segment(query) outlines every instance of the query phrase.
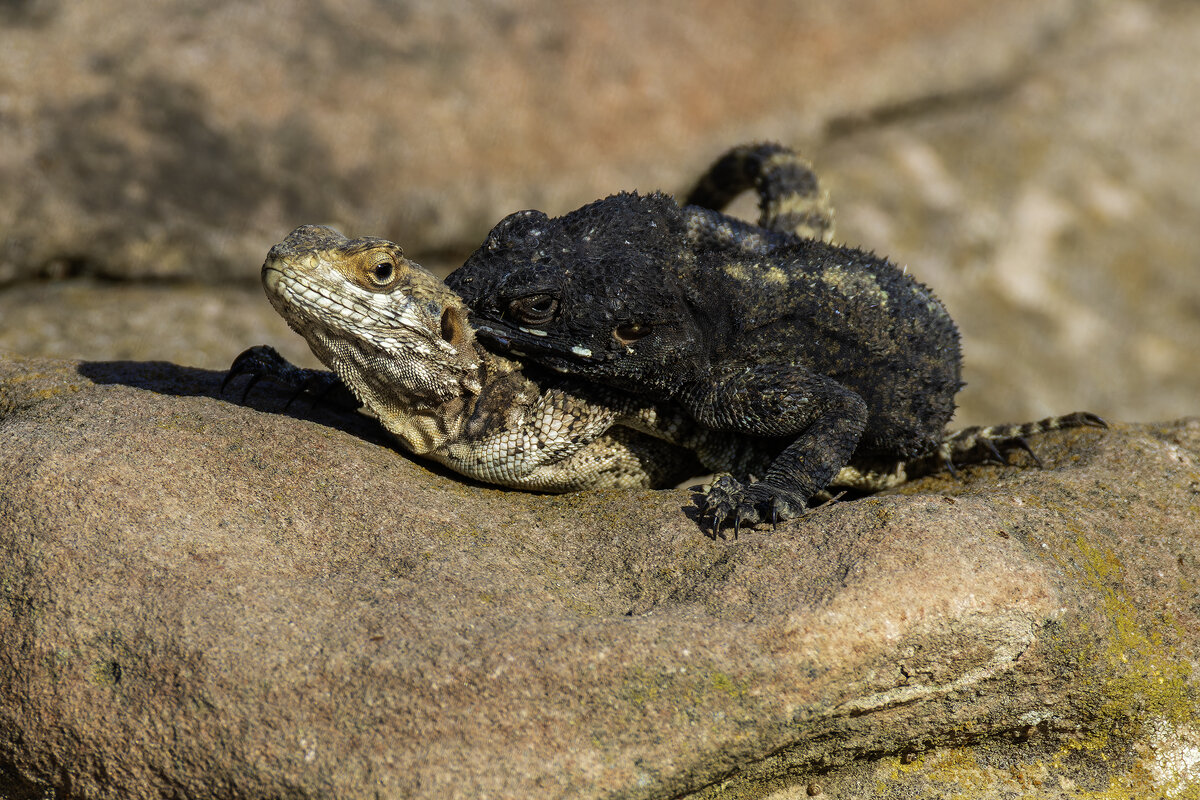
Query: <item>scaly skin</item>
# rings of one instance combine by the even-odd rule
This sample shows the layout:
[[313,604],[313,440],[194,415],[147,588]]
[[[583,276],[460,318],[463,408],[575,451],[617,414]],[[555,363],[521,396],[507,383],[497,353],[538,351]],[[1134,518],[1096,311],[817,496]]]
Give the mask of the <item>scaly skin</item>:
[[[673,403],[549,373],[493,353],[477,342],[461,299],[442,282],[405,257],[396,244],[380,238],[349,239],[328,228],[305,225],[272,249],[263,268],[263,282],[273,306],[337,374],[296,368],[268,347],[251,348],[236,360],[225,382],[239,375],[267,376],[301,389],[331,390],[370,408],[405,450],[434,459],[465,475],[504,486],[550,492],[612,487],[667,487],[710,470],[723,473],[709,491],[705,504],[714,533],[729,521],[735,530],[754,521],[734,513],[747,480],[770,475],[793,440],[787,435],[750,435],[704,425]],[[832,212],[808,166],[788,159],[790,151],[770,146],[738,148],[720,162],[692,195],[696,203],[725,203],[735,187],[752,187],[759,194],[764,222],[827,240],[832,234]],[[1104,424],[1092,415],[1078,414],[1015,426],[1000,426],[939,435],[927,452],[909,460],[857,458],[840,469],[828,485],[871,493],[955,464],[1006,461],[1010,449],[1031,451],[1025,437],[1061,427]],[[723,249],[749,259],[768,260],[795,246],[795,234],[750,225],[696,204],[684,208],[684,237],[695,247]]]
[[[786,443],[725,434],[698,427],[668,409],[544,374],[531,381],[519,364],[483,349],[464,320],[462,302],[432,275],[404,257],[399,247],[386,240],[370,238],[351,240],[330,229],[306,225],[272,249],[263,267],[263,282],[273,306],[337,374],[294,367],[266,345],[252,348],[237,357],[225,381],[249,374],[252,382],[266,376],[300,390],[308,389],[368,406],[405,450],[434,459],[469,477],[509,487],[548,492],[627,487],[667,487],[711,469],[743,475],[763,474]],[[1004,459],[997,447],[1029,449],[1023,438],[1060,425],[1057,418],[1031,425],[969,430],[947,436],[938,452],[910,464],[895,464],[883,472],[844,467],[832,485],[874,492],[952,463]]]
[[623,409],[593,399],[554,385],[540,386],[526,378],[515,363],[480,347],[467,323],[461,300],[434,276],[404,257],[399,246],[381,238],[348,239],[330,228],[305,225],[271,249],[262,270],[263,283],[272,305],[307,342],[316,356],[336,373],[337,377],[292,367],[270,348],[253,348],[239,357],[229,375],[266,373],[298,387],[339,381],[378,418],[404,449],[444,464],[462,474],[493,484],[555,493],[590,488],[671,486],[697,472],[695,458],[669,443],[616,424],[622,412],[654,414],[642,403]]
[[[620,193],[554,219],[538,211],[516,212],[497,224],[480,248],[446,280],[472,310],[471,322],[490,347],[586,382],[658,404],[664,414],[685,418],[699,429],[774,455],[765,470],[693,447],[707,466],[723,472],[706,496],[702,510],[714,528],[785,520],[803,513],[811,499],[852,473],[863,488],[883,488],[933,460],[945,465],[980,448],[974,459],[1020,446],[1037,425],[996,428],[965,439],[945,432],[961,382],[957,326],[932,292],[903,269],[874,254],[832,244],[832,212],[811,168],[787,148],[769,144],[738,147],[717,161],[682,207],[665,194]],[[720,213],[719,208],[746,187],[759,193],[761,214],[757,227]],[[1042,424],[1046,428],[1101,423],[1094,415],[1072,415]]]
[[[704,222],[715,221],[719,224],[731,218],[723,215],[697,215],[701,209],[719,211],[744,191],[753,189],[758,197],[760,214],[758,224],[759,228],[787,233],[800,238],[832,242],[834,234],[834,211],[827,191],[822,188],[810,164],[788,148],[774,143],[740,145],[730,150],[714,163],[688,195],[684,203],[684,213],[691,215],[694,225],[691,230],[695,243],[703,239]],[[714,243],[730,243],[735,237],[718,236]],[[745,234],[737,241],[746,241]]]

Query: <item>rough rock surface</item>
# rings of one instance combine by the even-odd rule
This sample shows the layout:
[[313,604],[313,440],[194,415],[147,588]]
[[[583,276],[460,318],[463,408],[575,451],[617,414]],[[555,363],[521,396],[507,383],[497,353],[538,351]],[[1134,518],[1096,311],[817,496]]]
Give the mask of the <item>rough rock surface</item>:
[[379,442],[373,423],[300,408],[281,416],[283,399],[264,390],[249,409],[215,397],[221,374],[160,363],[73,362],[7,357],[0,364],[0,780],[5,798],[59,797],[804,797],[1084,797],[1088,791],[1193,798],[1200,777],[1196,668],[1200,657],[1200,421],[1053,435],[1039,444],[1046,470],[991,467],[909,486],[904,493],[833,505],[774,530],[716,542],[699,534],[687,490],[538,496],[471,485],[407,459]]
[[771,116],[789,125],[817,126],[827,116],[930,91],[954,91],[1017,66],[1073,14],[1071,0],[913,0],[902,9],[881,0],[764,1],[752,15],[719,0],[647,4],[626,0],[595,6],[536,0],[416,2],[293,0],[268,6],[188,1],[159,6],[128,0],[79,3],[21,0],[0,5],[0,274],[0,282],[30,274],[81,271],[118,276],[241,276],[267,246],[300,223],[337,223],[402,242],[424,254],[441,249],[468,253],[497,219],[526,204],[568,209],[635,182],[687,180],[712,156]]

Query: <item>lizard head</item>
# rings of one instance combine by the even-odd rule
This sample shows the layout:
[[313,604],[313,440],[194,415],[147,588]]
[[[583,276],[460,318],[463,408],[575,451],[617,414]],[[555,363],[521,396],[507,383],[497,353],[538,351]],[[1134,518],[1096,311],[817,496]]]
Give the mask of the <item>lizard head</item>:
[[406,258],[396,243],[373,237],[350,239],[329,227],[301,226],[270,250],[262,269],[262,280],[271,303],[292,328],[302,335],[318,358],[333,370],[369,407],[398,402],[437,403],[479,390],[479,359],[461,300],[432,274]]
[[469,306],[475,331],[492,346],[563,372],[608,377],[619,384],[623,377],[640,375],[642,360],[669,361],[686,355],[694,346],[698,327],[684,287],[692,256],[684,244],[685,221],[679,206],[667,195],[622,193],[596,202],[556,219],[537,211],[521,211],[504,218],[489,234],[484,243],[446,282]]

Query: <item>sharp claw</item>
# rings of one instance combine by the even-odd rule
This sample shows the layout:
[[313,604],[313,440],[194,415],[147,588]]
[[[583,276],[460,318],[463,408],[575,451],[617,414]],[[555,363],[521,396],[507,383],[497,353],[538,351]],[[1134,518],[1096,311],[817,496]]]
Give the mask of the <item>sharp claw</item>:
[[1107,428],[1109,427],[1106,421],[1097,415],[1089,412],[1083,412],[1082,417],[1082,424],[1088,426],[1102,428]]
[[250,378],[246,384],[240,400],[240,404],[245,404],[249,393],[253,386],[259,382],[262,376],[258,374],[251,374]]
[[1024,437],[1019,437],[1013,440],[1013,444],[1027,453],[1032,459],[1038,468],[1044,468],[1044,464],[1034,451],[1028,442]]
[[305,380],[301,385],[296,388],[289,398],[285,405],[283,410],[287,411],[290,407],[297,399],[310,390],[312,386],[316,383],[315,379],[310,377]]
[[1000,451],[992,440],[984,438],[982,441],[985,448],[996,461],[1002,464],[1008,464],[1009,462],[1008,458]]
[[227,387],[231,380],[239,374],[234,372],[234,368],[236,367],[236,362],[230,369],[221,383],[219,390],[219,394],[224,395]]
[[943,462],[944,467],[954,479],[959,479],[959,474],[952,461],[950,458],[946,458]]
[[701,521],[701,528],[715,540],[721,538],[721,518],[717,508],[713,507],[702,510]]

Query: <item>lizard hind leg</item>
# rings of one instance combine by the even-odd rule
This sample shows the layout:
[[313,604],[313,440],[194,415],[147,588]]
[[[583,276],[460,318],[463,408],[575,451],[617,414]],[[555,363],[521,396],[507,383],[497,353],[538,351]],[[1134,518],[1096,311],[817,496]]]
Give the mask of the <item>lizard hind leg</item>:
[[1038,468],[1044,466],[1029,443],[1030,438],[1052,431],[1080,427],[1107,428],[1107,423],[1097,415],[1082,411],[1060,416],[1055,416],[1032,422],[981,427],[977,426],[946,434],[936,451],[906,465],[909,478],[944,470],[954,473],[956,467],[974,464],[994,463],[1007,464],[1011,453],[1016,450],[1024,451]]

